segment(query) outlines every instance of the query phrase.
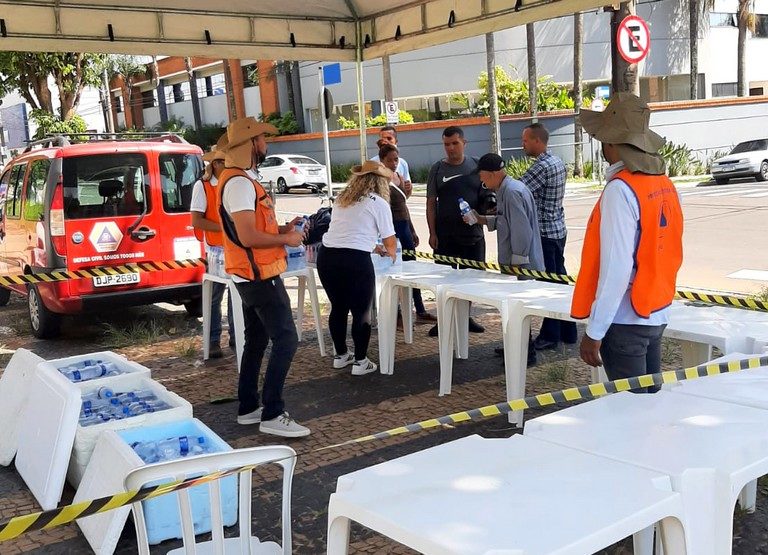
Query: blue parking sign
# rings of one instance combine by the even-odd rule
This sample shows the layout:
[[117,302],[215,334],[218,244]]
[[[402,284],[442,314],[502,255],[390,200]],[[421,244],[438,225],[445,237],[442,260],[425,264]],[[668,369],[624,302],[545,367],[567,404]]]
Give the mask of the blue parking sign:
[[323,66],[323,82],[325,86],[341,83],[341,72],[340,63],[336,63]]

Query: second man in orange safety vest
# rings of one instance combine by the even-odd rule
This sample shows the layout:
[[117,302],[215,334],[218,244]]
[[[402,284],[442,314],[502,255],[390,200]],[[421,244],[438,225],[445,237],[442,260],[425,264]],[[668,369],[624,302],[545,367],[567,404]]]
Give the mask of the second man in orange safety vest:
[[602,142],[603,156],[610,165],[606,177],[608,182],[590,217],[585,235],[581,265],[574,292],[571,313],[576,318],[590,318],[580,348],[581,358],[591,366],[603,365],[610,380],[660,372],[661,362],[661,338],[668,321],[669,306],[674,299],[677,274],[683,259],[682,244],[683,216],[678,193],[665,174],[663,161],[658,153],[665,140],[649,129],[649,108],[640,98],[628,93],[617,93],[603,112],[581,110],[581,122],[586,132]]

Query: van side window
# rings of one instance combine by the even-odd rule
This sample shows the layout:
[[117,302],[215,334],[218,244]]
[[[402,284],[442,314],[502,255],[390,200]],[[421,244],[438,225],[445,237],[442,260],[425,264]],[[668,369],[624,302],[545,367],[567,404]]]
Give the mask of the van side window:
[[45,187],[51,163],[48,159],[31,161],[25,196],[24,215],[24,219],[28,221],[39,221],[44,213],[44,201]]
[[22,199],[22,192],[26,167],[26,163],[16,165],[12,168],[9,182],[6,193],[5,213],[7,218],[17,219],[20,218]]
[[117,153],[113,154],[66,157],[62,161],[64,192],[64,211],[66,220],[108,217],[132,216],[141,214],[144,210],[146,199],[145,190],[149,182],[149,171],[146,155],[138,153]]
[[179,213],[188,212],[190,208],[193,186],[202,173],[203,167],[201,156],[194,154],[173,153],[169,154],[160,154],[159,159],[163,206],[166,213]]

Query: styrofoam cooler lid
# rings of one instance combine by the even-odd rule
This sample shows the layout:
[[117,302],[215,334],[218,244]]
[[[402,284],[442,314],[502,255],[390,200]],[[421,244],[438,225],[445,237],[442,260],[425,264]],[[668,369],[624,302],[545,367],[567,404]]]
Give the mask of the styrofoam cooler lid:
[[45,360],[27,349],[17,349],[0,377],[0,429],[0,465],[6,466],[10,464],[16,454],[18,446],[18,428],[22,409],[28,393],[29,383],[36,370],[38,364]]
[[55,508],[60,500],[75,437],[81,405],[80,390],[76,388],[62,375],[45,376],[35,371],[29,383],[27,401],[23,406],[18,427],[18,447],[15,466],[17,470],[43,509],[48,510]]

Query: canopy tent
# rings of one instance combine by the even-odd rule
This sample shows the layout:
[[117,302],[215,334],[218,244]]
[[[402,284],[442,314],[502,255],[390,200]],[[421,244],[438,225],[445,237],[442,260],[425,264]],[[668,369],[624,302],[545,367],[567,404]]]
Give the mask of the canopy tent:
[[365,60],[422,48],[595,8],[607,2],[597,0],[187,0],[0,0],[0,50],[104,52],[130,54],[300,60],[348,61]]
[[[358,101],[359,113],[363,113],[362,61],[423,48],[538,21],[589,10],[607,4],[602,0],[220,0],[0,0],[0,50],[92,52],[144,55],[197,56],[214,58],[357,61]],[[361,158],[366,158],[365,121],[362,117],[360,138]]]

